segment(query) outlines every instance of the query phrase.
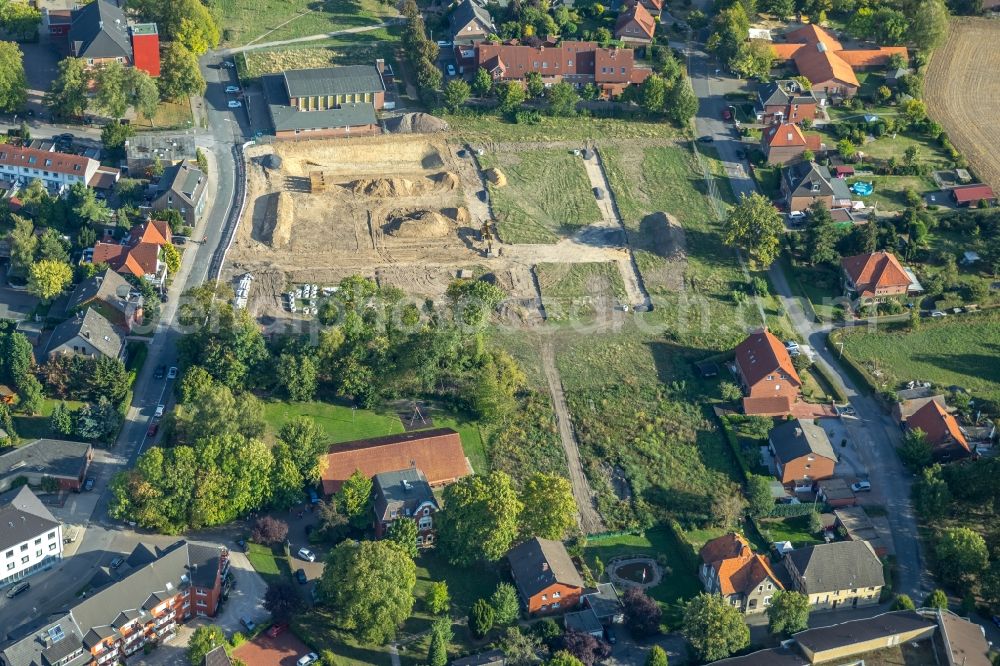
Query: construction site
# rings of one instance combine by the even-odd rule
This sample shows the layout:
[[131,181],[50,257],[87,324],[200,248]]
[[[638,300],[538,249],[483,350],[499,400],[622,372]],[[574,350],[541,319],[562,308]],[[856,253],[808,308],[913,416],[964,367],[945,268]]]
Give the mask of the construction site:
[[[399,288],[414,299],[439,299],[456,276],[489,276],[509,294],[511,315],[526,322],[544,317],[536,264],[610,262],[622,272],[621,287],[593,297],[621,311],[649,304],[625,241],[621,226],[606,199],[599,202],[603,219],[551,244],[506,244],[498,240],[488,192],[504,186],[503,174],[493,169],[482,171],[475,152],[447,140],[447,135],[412,134],[263,144],[247,148],[247,201],[222,277],[234,285],[249,272],[253,277],[242,305],[258,318],[303,318],[315,312],[315,307],[291,308],[289,294],[298,285],[333,285],[349,275],[362,275]],[[580,159],[580,179],[593,170]]]

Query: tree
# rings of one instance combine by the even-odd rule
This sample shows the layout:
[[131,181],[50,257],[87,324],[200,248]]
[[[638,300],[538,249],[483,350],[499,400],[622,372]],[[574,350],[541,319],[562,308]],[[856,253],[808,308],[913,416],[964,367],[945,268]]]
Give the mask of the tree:
[[279,386],[283,387],[288,398],[294,402],[305,402],[313,399],[317,386],[317,368],[315,362],[311,356],[304,354],[283,353],[278,360],[276,373]]
[[90,76],[87,71],[85,61],[80,58],[65,58],[58,62],[57,69],[58,73],[44,99],[45,105],[58,117],[68,118],[81,116],[87,111]]
[[319,482],[326,462],[325,454],[325,446],[320,429],[312,419],[305,417],[297,417],[288,421],[281,427],[278,437],[280,441],[287,445],[302,478],[311,485]]
[[625,592],[622,598],[624,613],[625,623],[634,637],[639,638],[645,638],[659,633],[662,611],[658,603],[647,595],[642,589],[635,587],[629,587]]
[[438,615],[445,613],[450,607],[450,598],[446,581],[436,581],[431,583],[424,596],[424,603],[426,608],[431,614]]
[[181,263],[181,257],[180,253],[174,245],[169,242],[161,247],[162,258],[167,267],[169,274],[175,275],[179,272]]
[[690,79],[686,75],[681,75],[669,86],[665,104],[666,115],[675,125],[682,126],[687,125],[695,115],[699,107],[699,100],[693,89]]
[[668,654],[658,645],[653,645],[647,657],[645,664],[647,666],[668,666]]
[[809,207],[809,216],[805,232],[805,256],[812,265],[835,262],[840,258],[837,250],[838,234],[827,206],[821,201],[817,201]]
[[[19,47],[13,42],[0,41],[0,111],[8,113],[13,112],[21,108],[26,101],[27,92],[27,86],[22,53]],[[7,7],[23,5],[15,2],[9,3]],[[25,2],[23,6],[28,7]]]
[[796,591],[788,590],[778,590],[772,597],[771,604],[767,609],[769,633],[776,635],[790,635],[807,628],[810,609],[808,596]]
[[72,269],[67,263],[49,260],[41,260],[32,264],[29,269],[28,286],[29,291],[44,301],[48,301],[61,294],[72,281]]
[[452,636],[451,621],[447,618],[439,618],[433,622],[431,632],[431,639],[428,658],[428,666],[446,666],[448,661],[447,648]]
[[655,116],[663,113],[666,101],[667,85],[663,78],[654,72],[648,76],[640,86],[639,90],[640,104],[645,112],[650,116]]
[[72,415],[64,402],[60,402],[54,407],[49,421],[50,427],[55,433],[66,436],[71,434],[73,429]]
[[468,83],[461,79],[453,79],[445,86],[443,98],[445,105],[449,111],[454,112],[464,105],[471,95],[471,89]]
[[381,644],[394,637],[398,626],[410,616],[414,601],[413,591],[416,581],[416,568],[412,560],[392,544],[380,541],[345,542],[339,544],[331,551],[318,586],[323,597],[331,609],[336,624],[365,642]]
[[700,593],[697,597],[687,602],[682,623],[682,633],[692,645],[699,659],[703,661],[716,661],[725,658],[749,645],[750,640],[749,629],[738,609],[726,602],[721,596],[704,593]]
[[764,81],[768,80],[776,58],[776,52],[769,41],[757,39],[752,39],[741,44],[734,59],[730,63],[731,68],[745,78],[757,77]]
[[755,474],[748,475],[746,487],[746,497],[748,501],[750,514],[755,517],[765,517],[770,513],[774,506],[774,499],[771,493],[770,486],[770,478]]
[[919,149],[916,145],[912,145],[907,147],[904,153],[903,161],[905,165],[910,166],[914,165],[919,155]]
[[853,142],[847,138],[843,138],[837,144],[837,150],[844,159],[850,161],[856,156],[857,149]]
[[948,8],[943,0],[922,0],[911,3],[911,8],[908,14],[908,23],[907,38],[921,51],[929,52],[934,50],[942,44],[947,34],[949,18]]
[[740,522],[747,508],[747,502],[739,491],[718,493],[713,499],[711,505],[711,514],[717,525],[725,529],[732,529]]
[[414,558],[418,555],[417,542],[418,530],[416,521],[408,517],[401,517],[391,522],[386,535],[388,540],[398,545],[400,549],[410,557]]
[[41,11],[27,3],[19,2],[5,2],[0,11],[0,22],[7,33],[14,37],[17,41],[28,42],[37,40],[39,26],[42,19]]
[[521,106],[527,98],[527,93],[524,87],[518,81],[505,81],[495,86],[496,95],[500,103],[498,109],[501,113],[506,114],[511,113]]
[[23,381],[17,386],[19,401],[17,406],[19,411],[26,414],[31,415],[37,414],[40,410],[44,401],[44,396],[41,384],[33,375],[27,375]]
[[33,262],[40,239],[34,234],[34,226],[30,220],[14,215],[14,229],[9,233],[10,253],[10,272],[22,276],[26,276]]
[[495,561],[503,557],[510,548],[518,532],[518,522],[521,506],[509,476],[500,470],[484,475],[477,474],[465,477],[444,488],[444,503],[447,509],[439,520],[438,538],[446,550],[449,561],[453,564],[467,566],[479,560]]
[[159,89],[155,80],[146,72],[133,66],[126,71],[126,80],[129,105],[135,109],[139,114],[147,120],[151,120],[155,115],[159,104]]
[[913,489],[915,509],[925,519],[933,519],[943,517],[947,511],[952,501],[952,495],[947,483],[942,475],[942,467],[938,465],[932,465],[921,470],[919,479]]
[[562,540],[576,524],[577,509],[571,486],[568,480],[560,476],[536,473],[525,482],[520,494],[520,500],[523,508],[520,517],[521,534],[525,536],[534,536],[554,540]]
[[918,471],[930,465],[932,461],[933,448],[926,434],[920,428],[906,431],[901,445],[898,450],[901,459],[907,467],[913,471]]
[[270,612],[275,622],[286,622],[304,607],[304,603],[296,586],[286,581],[272,582],[268,587],[263,603],[265,609]]
[[987,568],[989,561],[989,552],[985,541],[981,535],[967,527],[947,528],[936,542],[935,551],[938,562],[947,564],[939,568],[939,575],[946,581],[954,584],[965,590],[970,582]]
[[916,607],[912,599],[907,594],[898,594],[895,598],[891,608],[892,611],[905,610],[915,610]]
[[610,656],[610,645],[588,633],[571,630],[564,633],[562,640],[563,648],[586,666],[590,666],[596,662]]
[[221,33],[218,22],[209,9],[198,0],[136,0],[128,5],[131,11],[135,11],[143,21],[158,23],[162,41],[177,41],[183,43],[187,49],[195,51],[196,55],[201,55],[208,49],[217,47],[221,37]]
[[498,626],[506,626],[515,623],[520,614],[520,603],[517,591],[510,583],[503,582],[499,583],[490,600],[491,605],[494,611],[494,624]]
[[302,497],[304,481],[297,465],[295,456],[287,444],[280,442],[272,448],[273,462],[273,467],[271,471],[271,504],[276,508],[288,508],[302,501]]
[[201,666],[204,660],[205,655],[215,648],[226,645],[226,639],[223,630],[217,625],[208,624],[200,626],[194,631],[189,640],[188,645],[187,657],[192,666]]
[[770,266],[777,257],[780,249],[780,236],[785,228],[780,214],[767,198],[757,192],[749,196],[743,195],[738,205],[730,211],[726,221],[725,242],[732,245],[736,245],[747,251],[752,262],[765,267]]
[[485,97],[489,95],[493,87],[493,80],[488,71],[483,68],[479,68],[477,71],[472,84],[472,92],[474,92],[477,97]]
[[923,602],[922,607],[940,609],[948,609],[948,598],[944,591],[940,589],[935,589]]
[[549,113],[554,116],[564,117],[575,116],[577,104],[580,100],[580,96],[576,89],[571,83],[564,81],[560,81],[547,89],[546,94],[549,105]]
[[179,100],[188,96],[200,95],[204,92],[206,85],[199,68],[196,56],[180,42],[170,42],[164,50],[160,77],[159,82],[161,97],[172,100]]
[[540,73],[536,72],[528,72],[525,79],[527,93],[530,98],[539,98],[545,93],[545,87]]
[[532,666],[539,663],[538,652],[541,647],[539,639],[533,635],[522,632],[520,628],[516,626],[508,627],[498,642],[498,647],[505,653],[506,663],[510,666]]
[[337,501],[351,521],[357,523],[361,521],[367,522],[372,493],[373,481],[359,470],[355,470],[343,483],[337,495]]
[[495,612],[493,608],[487,600],[480,598],[472,605],[469,616],[469,628],[476,637],[483,638],[491,630],[494,625],[495,617]]
[[723,400],[729,402],[736,402],[741,400],[743,396],[742,390],[736,382],[728,381],[723,381],[720,385],[720,393]]
[[584,664],[577,658],[565,650],[560,650],[554,654],[550,660],[545,664],[548,666],[584,666]]
[[96,91],[94,101],[97,107],[104,111],[114,119],[123,118],[129,106],[129,93],[126,72],[124,65],[117,61],[110,61],[99,68],[94,78]]
[[284,542],[287,537],[288,531],[288,526],[285,522],[269,516],[262,516],[256,520],[254,527],[251,533],[251,540],[262,545],[273,545],[279,543]]

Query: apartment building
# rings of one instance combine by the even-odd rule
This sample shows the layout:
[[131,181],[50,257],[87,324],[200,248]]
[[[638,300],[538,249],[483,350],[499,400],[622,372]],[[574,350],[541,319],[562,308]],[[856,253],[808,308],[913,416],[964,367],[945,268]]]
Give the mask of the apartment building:
[[9,632],[15,637],[0,646],[0,666],[36,666],[42,664],[53,666],[101,666],[121,663],[151,643],[156,644],[173,637],[181,623],[195,616],[214,616],[226,585],[229,571],[229,558],[227,549],[179,541],[163,550],[139,543],[118,571],[121,578],[99,588],[86,599],[54,619],[50,616],[42,622]]
[[61,525],[27,486],[0,495],[0,587],[7,586],[52,566],[61,560],[63,545]]
[[38,179],[50,190],[59,192],[77,183],[82,183],[92,187],[98,177],[100,162],[88,157],[57,152],[52,148],[47,150],[5,144],[0,146],[0,180],[5,180],[17,185],[25,186]]

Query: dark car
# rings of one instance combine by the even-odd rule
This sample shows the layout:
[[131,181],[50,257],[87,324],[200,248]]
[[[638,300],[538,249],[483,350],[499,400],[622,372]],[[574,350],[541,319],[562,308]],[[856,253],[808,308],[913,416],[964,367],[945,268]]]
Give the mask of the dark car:
[[86,479],[83,488],[86,491],[92,491],[95,485],[95,480],[91,477]]
[[146,433],[147,437],[154,437],[158,430],[158,422],[154,422],[149,425]]
[[305,526],[305,533],[307,537],[311,535],[315,528],[315,526],[311,524],[309,524]]
[[303,569],[300,568],[295,571],[295,577],[298,582],[303,585],[308,583],[308,579]]
[[598,187],[593,187],[593,191],[595,198],[599,200],[603,200],[604,196],[604,192],[602,188]]
[[30,588],[30,583],[27,581],[22,581],[9,589],[6,593],[6,598],[11,599],[26,591]]
[[154,379],[159,380],[164,378],[166,371],[166,366],[159,365],[154,372]]
[[714,137],[709,135],[705,135],[698,138],[698,142],[705,143],[710,143],[714,142]]
[[614,645],[617,643],[617,637],[613,627],[609,626],[605,630],[606,639],[609,644]]

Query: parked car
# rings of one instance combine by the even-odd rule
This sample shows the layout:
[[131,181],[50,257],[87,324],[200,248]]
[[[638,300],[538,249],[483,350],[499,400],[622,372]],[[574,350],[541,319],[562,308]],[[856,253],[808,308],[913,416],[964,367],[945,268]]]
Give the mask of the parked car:
[[785,346],[787,350],[797,349],[799,348],[799,344],[797,342],[793,341],[786,341]]
[[319,497],[317,493],[314,489],[309,489],[308,493],[310,504],[319,504]]
[[602,188],[598,187],[593,187],[593,193],[596,199],[603,200],[605,194]]
[[118,556],[113,559],[110,564],[110,569],[116,569],[123,565],[126,559],[122,556]]
[[238,100],[230,100],[227,105],[229,109],[234,109],[242,107],[242,102]]
[[723,120],[728,121],[732,119],[732,115],[731,111],[727,108],[722,110],[722,116]]
[[164,414],[165,408],[165,404],[158,404],[154,412],[154,418],[161,418]]
[[158,430],[158,422],[153,421],[148,427],[146,435],[151,438],[155,436]]
[[310,653],[300,658],[296,663],[296,666],[307,666],[319,660],[319,656],[315,653]]
[[11,599],[26,591],[30,588],[30,583],[27,581],[23,581],[13,586],[6,592],[6,598]]
[[160,365],[155,369],[154,374],[154,379],[159,380],[164,378],[166,370],[166,366]]
[[609,644],[614,645],[617,643],[617,638],[616,633],[613,627],[609,625],[605,630],[606,639]]
[[240,623],[247,631],[252,633],[255,629],[256,625],[253,621],[249,616],[240,616]]
[[936,310],[931,312],[930,316],[936,318],[945,317],[946,313],[942,311]]
[[298,557],[304,560],[311,562],[315,562],[316,557],[314,553],[310,550],[306,548],[302,548],[297,553]]
[[88,477],[85,481],[83,487],[85,491],[92,491],[95,485],[95,481],[93,477]]
[[789,220],[800,220],[806,217],[805,213],[802,211],[791,211],[787,216]]
[[227,93],[239,93],[241,89],[237,86],[233,85],[228,85],[230,86],[226,86],[225,91]]
[[992,615],[992,620],[997,627],[1000,628],[1000,615]]
[[458,73],[454,65],[450,63],[446,65],[446,69],[448,76],[454,76]]
[[698,138],[698,142],[705,143],[710,143],[714,142],[714,137],[710,135],[705,135]]
[[839,414],[844,415],[851,416],[855,416],[856,412],[854,408],[850,406],[846,406],[842,407],[838,407],[837,410]]
[[299,584],[303,585],[308,583],[308,579],[303,569],[300,568],[295,571],[295,577]]
[[275,638],[279,635],[286,629],[288,625],[283,623],[275,623],[268,629],[267,634],[270,638]]
[[173,366],[169,368],[167,375],[167,379],[175,379],[178,375],[178,368]]
[[235,65],[232,61],[226,60],[222,62],[221,61],[220,66],[224,68],[231,68],[235,67]]
[[852,491],[856,493],[861,492],[871,492],[871,482],[864,480],[854,483],[851,487]]

